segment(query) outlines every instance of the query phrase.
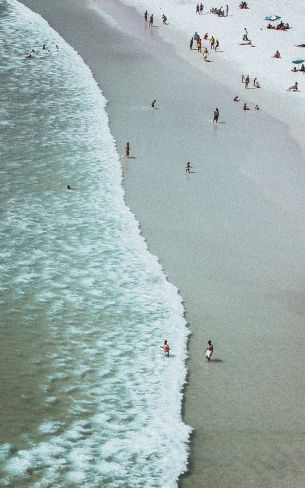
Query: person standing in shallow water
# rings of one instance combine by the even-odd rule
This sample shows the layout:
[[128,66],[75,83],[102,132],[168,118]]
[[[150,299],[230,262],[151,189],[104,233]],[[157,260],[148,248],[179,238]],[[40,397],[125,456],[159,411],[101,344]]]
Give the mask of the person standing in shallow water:
[[192,167],[189,161],[188,163],[187,161],[185,171],[186,173],[190,173],[190,170]]
[[163,349],[165,356],[169,357],[169,354],[170,348],[167,340],[164,340],[163,346],[161,346]]
[[214,111],[214,113],[213,124],[214,122],[217,123],[218,121],[219,115],[219,111],[217,107]]
[[125,157],[128,158],[129,158],[130,152],[130,146],[129,142],[127,142],[125,148]]
[[206,350],[206,356],[208,360],[209,361],[210,361],[213,353],[214,347],[211,340],[208,340],[208,344]]

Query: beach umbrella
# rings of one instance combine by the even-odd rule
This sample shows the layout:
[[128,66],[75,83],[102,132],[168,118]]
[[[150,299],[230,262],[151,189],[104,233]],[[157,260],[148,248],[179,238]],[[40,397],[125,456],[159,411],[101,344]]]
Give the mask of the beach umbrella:
[[292,63],[296,64],[300,64],[305,62],[305,60],[303,59],[294,59],[296,60],[292,60]]
[[265,20],[268,21],[275,21],[281,19],[281,17],[280,16],[273,15],[265,17]]

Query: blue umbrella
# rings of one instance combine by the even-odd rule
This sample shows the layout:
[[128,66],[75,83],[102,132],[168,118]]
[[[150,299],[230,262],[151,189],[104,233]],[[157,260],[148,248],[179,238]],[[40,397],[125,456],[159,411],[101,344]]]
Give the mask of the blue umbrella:
[[291,62],[295,64],[300,64],[305,62],[305,60],[303,59],[296,59]]
[[275,21],[281,19],[281,17],[280,16],[273,15],[265,17],[265,20],[268,21]]

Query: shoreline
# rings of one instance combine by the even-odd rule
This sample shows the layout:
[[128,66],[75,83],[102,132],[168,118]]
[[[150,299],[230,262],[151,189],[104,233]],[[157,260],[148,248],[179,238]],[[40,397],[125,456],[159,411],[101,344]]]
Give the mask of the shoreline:
[[[131,141],[132,152],[136,147],[136,160],[123,163],[125,198],[127,204],[135,214],[150,251],[158,257],[166,274],[182,295],[192,334],[189,341],[188,382],[185,388],[182,409],[184,421],[195,429],[191,437],[192,447],[188,473],[180,479],[180,486],[187,487],[201,483],[214,473],[214,487],[242,486],[253,481],[253,471],[245,474],[239,468],[240,450],[248,449],[241,465],[251,468],[253,461],[253,448],[265,444],[265,435],[260,439],[244,435],[243,443],[235,422],[239,416],[238,427],[243,433],[249,429],[246,408],[256,397],[255,387],[249,388],[248,380],[252,365],[248,355],[256,355],[257,364],[267,365],[260,353],[251,349],[249,342],[260,339],[260,325],[270,319],[274,325],[270,335],[279,334],[281,338],[291,318],[290,311],[278,303],[280,291],[289,276],[291,286],[295,277],[287,271],[295,251],[295,241],[285,234],[285,245],[291,244],[287,269],[283,264],[275,276],[271,273],[277,268],[273,253],[267,254],[270,246],[278,259],[281,255],[280,240],[283,236],[283,228],[274,225],[282,220],[291,228],[291,210],[300,203],[302,183],[298,189],[298,200],[294,201],[294,191],[286,195],[286,208],[279,202],[278,193],[282,188],[282,180],[289,183],[291,178],[283,157],[279,157],[285,146],[271,143],[270,148],[275,154],[267,173],[262,165],[253,166],[257,160],[257,147],[250,146],[254,134],[259,134],[271,124],[271,119],[262,112],[257,120],[254,113],[248,118],[243,137],[249,145],[246,152],[239,148],[238,126],[245,116],[232,105],[228,107],[232,92],[222,86],[217,93],[217,104],[221,107],[221,113],[230,123],[211,128],[210,118],[215,104],[210,96],[219,87],[174,55],[174,49],[157,39],[145,39],[139,46],[135,35],[117,32],[118,41],[102,48],[99,42],[105,40],[112,30],[118,30],[116,23],[87,9],[82,2],[57,2],[51,7],[38,0],[25,0],[25,4],[42,15],[79,53],[88,65],[108,100],[107,110],[111,129],[121,152],[127,139]],[[266,410],[270,400],[270,372],[262,386],[266,397],[258,401],[258,413],[254,415],[253,430],[275,430],[286,419],[284,410],[275,423]],[[209,337],[216,338],[215,367],[203,363],[202,347]],[[222,445],[234,447],[231,456],[235,468],[224,484],[227,458]],[[232,342],[242,350],[240,357],[244,371],[237,367],[230,355]],[[288,139],[288,149],[292,151],[299,170],[302,159],[299,151]],[[197,175],[184,175],[184,164],[187,159],[193,162]],[[152,94],[162,103],[158,111],[147,110]],[[284,139],[285,127],[273,120],[272,129]],[[143,25],[142,19],[131,16],[127,27],[135,22],[135,31]],[[260,385],[263,366],[251,378],[256,386]],[[268,293],[272,305],[265,303],[257,312],[257,306]],[[245,391],[247,399],[235,404],[234,397]],[[266,150],[267,138],[262,135],[258,151]],[[246,330],[234,329],[236,322],[242,323]],[[271,376],[277,368],[283,373],[282,367],[276,361]],[[300,225],[301,211],[292,223]],[[267,185],[271,177],[277,191]],[[76,33],[74,27],[81,18],[82,23]],[[214,393],[213,398],[206,397],[211,388]],[[268,237],[258,238],[258,230]],[[277,182],[275,171],[282,170]],[[275,235],[270,235],[270,226],[274,228]],[[209,462],[201,465],[208,454]],[[287,352],[281,341],[281,352]],[[160,46],[160,52],[153,51]]]
[[[286,124],[291,135],[301,147],[305,157],[305,145],[301,127],[304,119],[300,104],[295,102],[295,97],[304,99],[305,94],[303,76],[295,78],[290,72],[291,64],[288,60],[302,55],[303,51],[294,44],[302,35],[297,35],[294,30],[302,32],[302,26],[299,20],[294,19],[294,24],[288,34],[280,32],[274,38],[272,31],[268,32],[264,18],[265,7],[262,8],[259,4],[251,5],[250,10],[241,11],[237,5],[230,5],[230,12],[229,17],[219,18],[209,12],[209,7],[214,7],[214,3],[209,1],[204,6],[204,15],[194,15],[194,5],[185,4],[168,6],[160,0],[155,0],[150,8],[161,13],[169,10],[169,15],[172,21],[166,28],[160,29],[160,35],[165,41],[174,46],[177,54],[216,83],[221,83],[244,99],[249,103],[257,103],[274,118]],[[204,63],[201,56],[194,53],[190,58],[188,47],[190,34],[195,31],[202,33],[207,31],[220,38],[220,48],[217,54],[210,51],[211,63]],[[250,23],[250,31],[254,30],[255,46],[254,52],[249,47],[238,47],[239,37],[243,31],[243,25]],[[244,90],[240,83],[241,73],[250,73],[250,76],[258,76],[263,86],[262,90]],[[137,11],[141,16],[147,6],[145,0],[134,2],[134,0],[122,0],[125,5],[135,5]],[[287,96],[286,87],[297,80],[301,88],[300,93]],[[289,8],[285,5],[281,6],[272,1],[269,7],[281,10],[281,15],[289,15]],[[272,60],[271,55],[278,48],[283,55],[280,62]],[[256,64],[262,65],[257,72],[251,59],[254,54]],[[255,18],[254,24],[249,20],[249,15]],[[258,55],[264,58],[258,60]],[[245,57],[245,53],[252,54]],[[204,45],[209,46],[205,41]]]

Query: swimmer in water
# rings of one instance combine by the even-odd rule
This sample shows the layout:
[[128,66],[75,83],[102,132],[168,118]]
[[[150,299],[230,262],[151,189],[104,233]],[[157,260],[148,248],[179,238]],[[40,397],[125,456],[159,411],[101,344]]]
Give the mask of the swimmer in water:
[[68,184],[67,187],[68,190],[72,190],[73,192],[74,188],[73,188]]

